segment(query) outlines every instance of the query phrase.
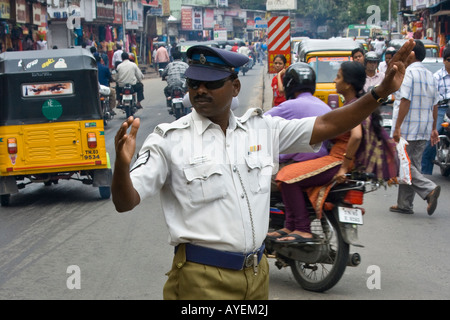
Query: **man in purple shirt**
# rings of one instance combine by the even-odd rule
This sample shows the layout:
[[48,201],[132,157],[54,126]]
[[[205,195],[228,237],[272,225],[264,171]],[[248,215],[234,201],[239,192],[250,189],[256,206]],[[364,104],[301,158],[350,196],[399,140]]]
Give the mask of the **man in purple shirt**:
[[[299,119],[307,117],[313,117],[321,115],[331,111],[330,107],[318,98],[313,96],[316,84],[316,78],[314,70],[306,63],[299,62],[292,65],[287,69],[283,79],[285,90],[285,95],[288,100],[266,112],[265,115],[276,116],[286,119]],[[281,154],[279,158],[280,163],[298,162],[318,158],[328,154],[327,147],[327,143],[323,143],[320,151],[316,153],[307,153]]]

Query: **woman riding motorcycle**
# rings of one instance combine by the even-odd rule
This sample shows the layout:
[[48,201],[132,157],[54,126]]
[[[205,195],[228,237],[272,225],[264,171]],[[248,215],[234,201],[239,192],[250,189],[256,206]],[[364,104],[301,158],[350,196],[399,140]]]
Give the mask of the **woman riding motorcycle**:
[[[310,227],[309,213],[302,193],[306,191],[318,215],[321,215],[323,201],[331,188],[334,181],[341,183],[345,181],[345,174],[351,171],[355,166],[374,173],[380,178],[388,179],[397,176],[396,164],[395,143],[389,140],[386,134],[380,126],[379,119],[373,114],[360,125],[332,140],[333,145],[328,155],[315,159],[296,163],[286,166],[279,171],[276,178],[279,182],[284,204],[286,208],[286,222],[285,227],[267,235],[285,243],[300,243],[314,240]],[[337,92],[343,95],[347,104],[353,102],[363,93],[362,89],[365,81],[365,69],[359,62],[343,62],[334,81],[336,85]]]

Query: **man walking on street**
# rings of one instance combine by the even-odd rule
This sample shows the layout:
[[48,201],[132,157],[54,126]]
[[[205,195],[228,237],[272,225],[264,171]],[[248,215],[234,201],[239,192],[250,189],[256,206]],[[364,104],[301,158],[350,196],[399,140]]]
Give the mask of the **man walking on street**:
[[163,69],[167,66],[170,61],[169,55],[167,50],[164,45],[162,45],[157,49],[156,53],[155,60],[158,66],[158,69]]
[[400,101],[397,115],[394,111],[393,124],[394,124],[393,135],[394,140],[398,142],[402,135],[408,143],[406,150],[409,156],[411,163],[411,185],[403,184],[399,185],[397,204],[390,207],[390,211],[408,214],[414,213],[413,208],[413,201],[416,193],[428,203],[427,212],[430,216],[434,213],[441,188],[432,181],[422,175],[421,170],[421,161],[423,152],[427,142],[431,136],[431,144],[433,145],[437,143],[439,139],[436,126],[438,94],[437,89],[437,82],[433,76],[433,74],[424,67],[421,61],[425,58],[426,51],[422,42],[417,40],[413,50],[415,54],[415,60],[406,70],[404,79],[399,91],[396,94]]

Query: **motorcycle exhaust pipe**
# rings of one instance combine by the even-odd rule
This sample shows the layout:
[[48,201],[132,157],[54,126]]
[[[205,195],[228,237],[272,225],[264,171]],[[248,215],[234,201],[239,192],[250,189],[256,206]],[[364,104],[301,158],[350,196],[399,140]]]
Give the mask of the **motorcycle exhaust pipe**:
[[359,253],[350,253],[349,256],[347,263],[347,266],[354,267],[358,266],[361,262],[361,257]]

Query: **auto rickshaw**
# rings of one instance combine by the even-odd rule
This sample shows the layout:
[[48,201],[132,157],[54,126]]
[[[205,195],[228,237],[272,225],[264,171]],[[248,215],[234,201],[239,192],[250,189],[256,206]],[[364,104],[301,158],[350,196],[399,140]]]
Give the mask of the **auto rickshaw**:
[[181,55],[181,60],[185,62],[187,62],[187,58],[186,54],[188,49],[193,46],[196,45],[202,45],[206,46],[219,48],[219,43],[215,41],[182,41],[178,43],[176,48],[177,50]]
[[99,188],[100,197],[106,199],[110,197],[112,174],[109,156],[106,150],[104,125],[99,98],[99,86],[95,59],[87,50],[80,48],[11,52],[0,53],[0,86],[2,93],[0,97],[0,194],[2,207],[10,204],[10,196],[31,183],[42,183],[47,186],[62,180],[76,180]]
[[[420,41],[424,44],[426,51],[426,57],[431,58],[439,57],[440,48],[438,44],[428,39],[420,39]],[[399,50],[408,39],[394,39],[389,42],[389,46],[393,47],[397,50]]]
[[363,48],[362,44],[352,39],[346,38],[337,38],[335,39],[308,39],[301,41],[299,49],[299,61],[308,63],[314,70],[316,74],[316,89],[314,95],[329,105],[333,109],[343,105],[343,98],[337,94],[334,82],[336,76],[342,62],[347,61],[351,61],[351,53],[354,48]]

